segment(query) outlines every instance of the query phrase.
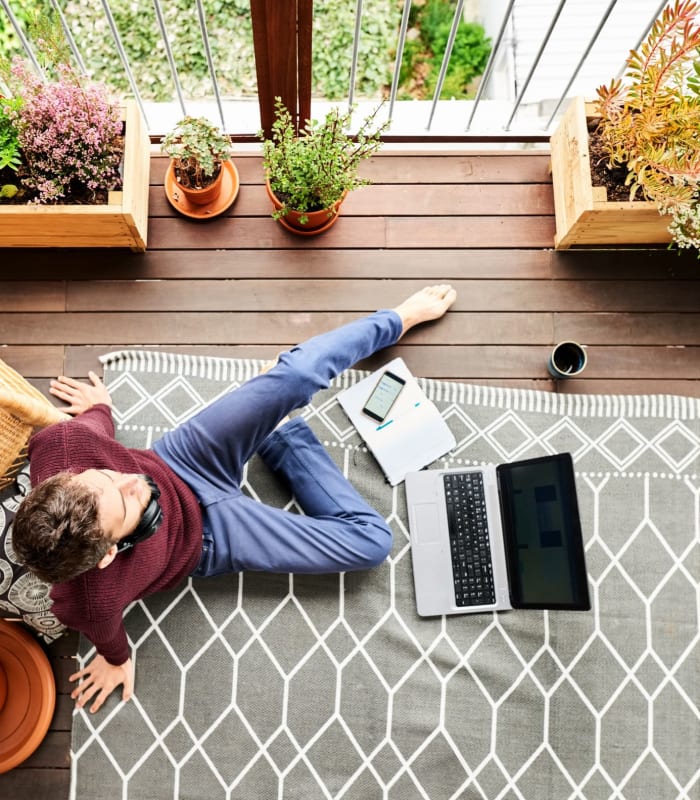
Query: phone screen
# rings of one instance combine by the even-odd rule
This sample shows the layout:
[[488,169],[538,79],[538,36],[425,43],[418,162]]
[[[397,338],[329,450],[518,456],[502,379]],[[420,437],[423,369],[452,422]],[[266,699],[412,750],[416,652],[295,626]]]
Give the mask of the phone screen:
[[383,422],[405,384],[404,379],[386,370],[382,375],[372,391],[365,405],[362,410],[366,415],[379,422]]

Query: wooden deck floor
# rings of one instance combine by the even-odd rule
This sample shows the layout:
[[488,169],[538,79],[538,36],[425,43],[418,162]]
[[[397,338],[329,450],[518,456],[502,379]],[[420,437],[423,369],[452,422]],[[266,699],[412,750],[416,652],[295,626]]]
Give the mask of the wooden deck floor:
[[[99,370],[98,355],[125,346],[230,356],[271,357],[284,347],[370,310],[392,305],[426,283],[450,281],[458,290],[458,301],[446,319],[411,332],[401,344],[368,366],[402,354],[415,374],[487,384],[538,388],[546,391],[635,393],[666,392],[700,396],[700,265],[695,257],[663,250],[553,252],[554,220],[548,153],[386,153],[373,159],[364,171],[375,183],[349,196],[337,225],[319,238],[293,237],[270,219],[259,157],[251,152],[235,157],[243,188],[228,216],[202,225],[179,217],[170,209],[162,189],[166,159],[153,155],[151,174],[149,249],[145,255],[126,252],[0,250],[3,283],[0,293],[0,356],[42,388],[59,372],[83,378],[89,369]],[[21,767],[0,777],[0,797],[68,797],[71,703],[67,694],[76,636],[49,647],[60,693],[56,718],[44,745]],[[588,346],[589,363],[582,377],[558,384],[547,375],[546,362],[553,342],[573,338]]]

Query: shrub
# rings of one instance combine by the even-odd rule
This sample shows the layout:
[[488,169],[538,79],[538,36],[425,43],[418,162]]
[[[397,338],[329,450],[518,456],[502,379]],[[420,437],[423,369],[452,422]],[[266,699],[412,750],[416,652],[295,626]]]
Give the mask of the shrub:
[[[402,96],[417,97],[431,97],[436,90],[442,62],[446,50],[455,10],[452,3],[447,0],[427,0],[423,6],[413,5],[410,20],[416,37],[407,40],[401,66],[400,81]],[[482,26],[460,20],[457,30],[440,95],[441,99],[465,99],[472,96],[471,84],[485,69],[491,50],[491,44]]]
[[647,199],[657,202],[662,212],[672,215],[671,232],[679,247],[698,247],[700,243],[699,205],[700,171],[700,110],[698,49],[700,45],[700,25],[695,24],[700,7],[694,0],[676,0],[675,4],[667,6],[652,27],[638,51],[631,51],[623,78],[611,81],[610,86],[599,86],[597,106],[601,119],[595,134],[600,137],[611,168],[622,167],[627,170],[626,184],[630,187],[630,198],[639,192]]
[[[441,94],[442,99],[468,96],[469,86],[475,78],[483,73],[491,51],[490,41],[485,35],[483,27],[475,23],[468,23],[461,20],[458,26]],[[426,88],[431,92],[436,88],[440,65],[446,50],[454,13],[453,4],[446,0],[428,0],[419,18],[422,36],[434,57]]]
[[53,81],[44,81],[31,71],[25,62],[16,58],[12,68],[12,74],[17,90],[13,93],[23,101],[15,107],[5,106],[8,119],[14,125],[23,159],[22,184],[37,193],[36,201],[42,203],[56,202],[69,196],[73,201],[94,202],[98,193],[120,187],[119,167],[123,152],[123,126],[118,107],[109,100],[105,86],[83,83],[67,65],[56,66],[60,79]]
[[282,208],[272,214],[276,220],[292,210],[306,212],[330,208],[347,192],[370,182],[358,176],[359,163],[378,150],[381,145],[381,135],[389,123],[374,127],[378,109],[365,119],[353,140],[346,132],[351,122],[351,112],[341,113],[337,107],[330,110],[323,121],[308,121],[298,135],[291,114],[277,97],[271,138],[263,141],[263,166],[274,192],[283,204]]

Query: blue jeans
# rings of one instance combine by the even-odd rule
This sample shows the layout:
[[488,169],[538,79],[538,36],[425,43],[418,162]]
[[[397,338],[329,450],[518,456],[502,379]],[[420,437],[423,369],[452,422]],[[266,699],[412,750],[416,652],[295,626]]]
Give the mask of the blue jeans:
[[[369,506],[341,473],[310,429],[300,416],[276,428],[288,412],[306,405],[317,391],[328,386],[331,379],[364,358],[396,342],[402,332],[402,321],[394,311],[384,310],[311,339],[282,354],[274,367],[225,395],[155,443],[153,449],[193,491],[203,508],[203,554],[194,575],[205,576],[244,570],[307,573],[337,572],[369,568],[383,561],[391,549],[392,533],[381,516]],[[255,453],[287,482],[304,514],[300,515],[263,504],[243,494],[240,487],[245,464]]]

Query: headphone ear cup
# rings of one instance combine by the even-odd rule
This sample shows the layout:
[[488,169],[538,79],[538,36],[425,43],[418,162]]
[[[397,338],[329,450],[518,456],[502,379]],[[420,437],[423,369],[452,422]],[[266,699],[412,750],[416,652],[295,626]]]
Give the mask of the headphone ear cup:
[[138,524],[134,531],[119,542],[118,547],[118,553],[131,548],[138,543],[147,539],[155,533],[162,522],[163,518],[163,512],[158,500],[160,496],[160,492],[156,484],[149,478],[144,476],[146,480],[151,488],[151,496]]
[[162,520],[162,510],[158,502],[155,498],[151,497],[147,506],[136,529],[131,535],[136,537],[136,541],[140,541],[147,538],[155,532]]

